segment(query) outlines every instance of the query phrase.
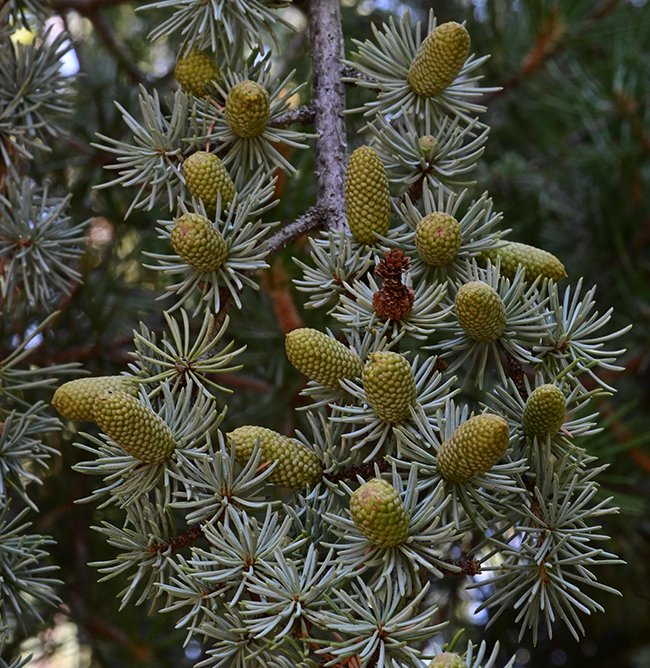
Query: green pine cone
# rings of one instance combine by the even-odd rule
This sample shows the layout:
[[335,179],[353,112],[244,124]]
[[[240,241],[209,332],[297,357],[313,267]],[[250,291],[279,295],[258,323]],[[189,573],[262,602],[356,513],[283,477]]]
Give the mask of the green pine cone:
[[456,316],[461,326],[468,336],[480,342],[493,342],[503,334],[506,324],[506,316],[504,304],[501,298],[494,288],[481,281],[472,281],[461,286],[456,294],[455,301]]
[[368,244],[374,243],[377,235],[386,235],[389,225],[391,208],[389,187],[388,180],[383,163],[374,149],[368,146],[360,146],[351,155],[347,167],[345,185],[345,198],[348,224],[355,240],[361,243]]
[[175,76],[180,86],[186,91],[196,97],[202,98],[210,95],[212,82],[220,79],[220,73],[219,69],[209,56],[194,47],[188,55],[179,58],[175,67]]
[[203,151],[197,151],[186,159],[183,164],[183,170],[186,184],[192,196],[201,200],[208,211],[214,211],[216,207],[217,196],[221,193],[222,203],[222,208],[228,208],[235,194],[235,187],[222,162],[216,155]]
[[362,379],[368,402],[380,418],[386,422],[395,423],[401,422],[410,416],[410,407],[416,403],[416,385],[411,365],[405,357],[395,352],[385,351],[371,353],[363,370]]
[[228,255],[228,247],[222,235],[215,229],[207,218],[198,214],[187,213],[177,219],[170,236],[171,242],[175,250],[184,262],[201,272],[213,272],[223,265]]
[[228,125],[237,136],[244,138],[256,137],[262,134],[269,120],[270,102],[269,95],[266,89],[257,82],[246,80],[235,85],[227,95],[225,106],[225,114]]
[[434,657],[431,662],[429,668],[466,668],[467,665],[465,660],[458,653],[443,652]]
[[380,547],[391,547],[399,545],[405,542],[409,535],[409,516],[399,494],[395,488],[385,480],[379,479],[372,479],[359,487],[352,495],[350,502],[350,509],[353,522],[364,536],[373,544]]
[[263,461],[275,461],[279,462],[270,477],[270,481],[280,486],[302,491],[307,487],[311,488],[322,479],[322,464],[317,456],[298,441],[266,428],[255,426],[242,426],[227,434],[228,444],[235,449],[235,457],[242,466],[246,464],[251,457],[254,447],[259,440]]
[[353,380],[362,376],[363,364],[359,356],[343,344],[324,333],[310,328],[300,328],[292,331],[286,335],[285,344],[287,356],[292,365],[299,371],[311,379],[330,389],[341,390],[339,383],[340,379],[348,379]]
[[497,415],[487,413],[472,417],[458,427],[449,439],[443,443],[438,453],[437,468],[443,478],[453,482],[464,482],[475,476],[489,471],[501,458],[508,448],[509,436],[509,430],[507,420]]
[[156,464],[165,462],[172,454],[176,446],[174,437],[170,429],[161,417],[135,397],[120,391],[109,391],[96,398],[94,406],[94,419],[103,432],[133,457],[146,463]]
[[456,219],[447,213],[435,212],[424,217],[417,225],[415,236],[415,241],[418,252],[422,259],[428,264],[435,267],[445,266],[455,259],[460,248],[462,239],[460,225]]
[[539,277],[552,279],[556,282],[568,276],[563,263],[554,255],[544,250],[526,244],[515,242],[507,242],[506,245],[493,249],[482,254],[483,258],[489,259],[494,263],[498,257],[501,261],[499,273],[512,280],[521,264],[525,269],[525,277],[527,281],[532,281]]
[[57,389],[52,399],[52,404],[61,415],[72,420],[94,421],[94,406],[96,398],[110,390],[122,391],[137,396],[137,385],[131,378],[120,376],[100,376],[78,379],[66,382]]
[[410,66],[407,77],[408,84],[416,94],[426,97],[431,97],[439,94],[453,82],[459,74],[468,55],[470,46],[470,37],[465,27],[455,22],[448,22],[440,25],[423,40]]
[[538,387],[531,393],[526,402],[522,421],[524,432],[528,437],[542,439],[549,435],[554,435],[561,428],[566,416],[566,400],[562,391],[556,386],[552,384],[545,384]]

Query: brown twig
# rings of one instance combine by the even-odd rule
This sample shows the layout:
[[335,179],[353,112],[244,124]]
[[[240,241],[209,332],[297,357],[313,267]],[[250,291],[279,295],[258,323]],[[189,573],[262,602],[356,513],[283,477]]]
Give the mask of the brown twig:
[[270,123],[270,126],[276,128],[285,128],[295,124],[312,124],[315,118],[316,112],[315,108],[313,104],[307,104],[279,115]]

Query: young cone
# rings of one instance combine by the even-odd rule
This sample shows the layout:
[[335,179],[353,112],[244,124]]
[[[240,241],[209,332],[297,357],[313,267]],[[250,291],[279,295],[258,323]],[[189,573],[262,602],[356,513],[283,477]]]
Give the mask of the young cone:
[[235,187],[222,162],[216,155],[203,151],[197,151],[186,159],[183,164],[183,170],[186,184],[192,196],[202,201],[208,211],[215,211],[217,197],[220,193],[222,200],[222,207],[227,208],[230,204],[235,194]]
[[473,281],[460,286],[455,298],[455,311],[459,323],[468,336],[480,342],[490,342],[496,340],[503,334],[506,323],[505,307],[501,298],[494,288],[481,281]]
[[434,212],[424,217],[417,225],[415,236],[415,242],[419,255],[427,264],[437,267],[445,266],[454,260],[461,246],[461,229],[457,220],[449,214],[438,212]]
[[227,434],[229,446],[235,448],[235,456],[240,465],[245,465],[252,455],[255,446],[258,441],[262,452],[262,463],[277,461],[278,463],[270,477],[270,481],[280,486],[302,491],[307,487],[312,488],[322,477],[322,464],[317,456],[298,441],[266,428],[255,426],[242,426]]
[[362,373],[363,384],[368,401],[376,413],[382,420],[392,423],[398,423],[410,417],[410,408],[416,401],[416,385],[411,365],[405,357],[397,353],[385,351],[371,353]]
[[513,278],[520,265],[524,267],[526,280],[532,281],[539,277],[552,279],[556,282],[568,276],[563,263],[554,255],[544,250],[526,244],[515,242],[507,242],[506,245],[484,252],[483,257],[494,262],[500,257],[500,273],[507,278]]
[[457,653],[444,652],[434,657],[430,663],[429,668],[466,668],[466,661]]
[[94,421],[94,404],[97,397],[111,390],[121,391],[137,396],[137,384],[129,378],[121,376],[100,376],[94,377],[77,379],[65,383],[56,390],[52,399],[52,404],[61,415],[69,419],[76,420]]
[[531,393],[526,402],[522,421],[524,432],[530,438],[536,437],[541,440],[548,435],[554,435],[559,430],[563,423],[566,415],[566,400],[561,390],[553,384],[545,384],[538,387]]
[[454,482],[463,482],[475,476],[489,471],[501,458],[508,448],[509,438],[508,423],[503,417],[487,413],[472,417],[458,427],[449,439],[443,443],[438,453],[437,464],[438,470],[444,479]]
[[409,516],[397,490],[385,480],[379,479],[372,479],[358,488],[352,495],[350,502],[350,509],[352,518],[355,524],[364,536],[373,544],[380,547],[391,547],[402,544],[409,537]]
[[324,333],[310,328],[300,328],[292,331],[286,335],[285,344],[287,356],[292,365],[300,372],[324,386],[336,390],[342,390],[338,382],[342,379],[349,379],[353,380],[362,376],[363,364],[359,356],[343,344]]
[[207,218],[198,214],[186,213],[177,220],[171,232],[170,239],[175,250],[185,263],[202,272],[209,272],[216,271],[226,260],[228,253],[228,247],[222,235],[215,229]]
[[391,207],[388,180],[383,163],[374,149],[368,146],[360,146],[351,154],[348,164],[345,183],[345,198],[348,224],[352,234],[356,241],[366,244],[374,243],[377,235],[385,235],[388,231]]
[[94,406],[94,418],[101,430],[130,455],[146,463],[155,464],[165,462],[172,454],[176,446],[172,432],[165,422],[150,408],[133,396],[121,391],[109,391],[96,398]]
[[225,114],[228,125],[237,136],[244,138],[251,138],[261,135],[268,124],[270,103],[269,95],[266,89],[256,82],[247,80],[235,85],[227,95],[225,106]]
[[455,22],[448,22],[440,25],[427,36],[421,44],[410,66],[407,77],[408,84],[415,93],[424,97],[431,97],[439,94],[453,82],[461,70],[469,52],[470,44],[470,37],[465,27]]
[[219,69],[209,56],[194,47],[187,55],[178,59],[175,68],[175,76],[180,86],[186,91],[196,97],[200,98],[209,96],[211,90],[212,82],[219,80],[220,76]]

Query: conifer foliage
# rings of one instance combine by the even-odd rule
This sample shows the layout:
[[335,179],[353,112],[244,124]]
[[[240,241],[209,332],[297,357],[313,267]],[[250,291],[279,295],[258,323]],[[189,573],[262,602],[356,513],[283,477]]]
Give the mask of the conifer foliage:
[[[178,91],[168,100],[142,85],[135,114],[115,101],[131,139],[97,135],[97,147],[111,156],[103,188],[128,194],[123,216],[154,210],[160,219],[157,244],[140,258],[161,285],[157,331],[144,324],[134,334],[130,361],[119,374],[63,381],[75,364],[42,367],[30,362],[30,351],[58,316],[57,306],[81,279],[75,267],[89,222],[71,222],[68,197],[56,197],[31,175],[30,163],[60,137],[56,129],[69,83],[57,73],[66,37],[41,30],[46,13],[39,3],[9,1],[0,12],[1,37],[28,26],[38,35],[30,45],[0,40],[0,287],[2,317],[28,324],[16,330],[14,350],[0,357],[0,650],[21,634],[62,592],[48,556],[49,538],[30,532],[28,516],[38,511],[28,489],[55,454],[47,435],[67,427],[84,459],[73,468],[93,481],[87,500],[108,511],[97,531],[113,549],[113,559],[95,564],[104,579],[118,578],[120,603],[161,614],[203,648],[197,668],[326,666],[495,668],[515,665],[484,642],[438,645],[439,634],[453,635],[440,605],[446,578],[461,578],[493,620],[505,615],[534,642],[563,624],[577,640],[584,632],[582,616],[603,611],[600,595],[614,590],[599,577],[599,566],[617,563],[599,519],[618,510],[599,490],[598,475],[607,465],[588,453],[588,436],[601,428],[592,401],[611,389],[598,372],[618,368],[612,340],[626,331],[609,328],[610,311],[598,316],[593,296],[560,260],[546,251],[516,242],[516,219],[503,226],[488,193],[472,196],[468,181],[487,140],[482,97],[496,90],[482,85],[481,68],[488,54],[475,54],[465,25],[404,17],[391,19],[343,54],[338,0],[306,2],[314,67],[313,105],[295,106],[306,95],[293,72],[278,81],[271,68],[282,52],[278,29],[286,29],[285,3],[271,0],[158,0],[137,8],[160,19],[150,38],[176,40]],[[232,404],[225,376],[247,365],[242,333],[229,317],[250,303],[273,256],[295,238],[313,231],[295,286],[330,328],[286,327],[286,359],[305,378],[295,432],[282,434],[249,420],[224,428]],[[315,153],[317,203],[292,223],[272,219],[280,182],[294,178],[293,155],[306,149]],[[362,136],[345,139],[344,84],[364,89],[363,106],[346,111],[364,119]],[[312,134],[293,128],[313,121]],[[31,402],[34,387],[44,398]]]

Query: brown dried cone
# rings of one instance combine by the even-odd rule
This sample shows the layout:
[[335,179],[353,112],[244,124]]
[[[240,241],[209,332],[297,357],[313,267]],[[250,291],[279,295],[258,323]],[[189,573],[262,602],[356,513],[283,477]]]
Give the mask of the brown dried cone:
[[278,463],[270,477],[270,481],[280,486],[303,491],[307,487],[312,488],[322,477],[322,464],[317,455],[309,450],[298,441],[266,428],[255,426],[242,426],[227,434],[228,445],[235,448],[235,457],[242,466],[246,464],[252,455],[255,445],[259,442],[262,454],[262,463],[278,461]]
[[402,273],[410,268],[410,260],[401,249],[393,249],[385,254],[383,259],[377,266],[374,273],[383,279],[382,287],[373,295],[373,310],[381,319],[398,321],[406,318],[412,309],[414,300],[414,290],[402,283]]
[[415,242],[418,253],[423,260],[428,264],[435,267],[441,267],[447,265],[455,259],[461,246],[462,238],[460,225],[454,217],[448,214],[440,212],[434,212],[421,219],[417,226],[415,236]]
[[244,138],[253,138],[262,134],[269,120],[270,101],[268,91],[257,82],[246,80],[235,85],[226,96],[225,111],[226,120],[232,131],[238,136]]
[[464,659],[457,653],[444,652],[435,656],[430,663],[429,668],[466,668],[467,665]]
[[208,219],[198,214],[186,213],[176,220],[175,225],[170,234],[170,240],[175,250],[184,262],[201,272],[212,272],[217,270],[225,261],[228,255],[228,247],[222,235],[216,230]]
[[495,289],[481,281],[473,281],[460,286],[455,298],[455,309],[457,318],[461,326],[468,336],[480,342],[489,342],[494,341],[502,335],[505,329],[506,321],[505,307],[501,298]]
[[353,352],[342,343],[322,332],[309,328],[300,328],[294,330],[286,335],[285,342],[287,356],[292,365],[299,371],[311,379],[330,389],[341,390],[339,381],[343,379],[353,380],[361,377],[363,369],[363,363],[357,354]]
[[407,78],[409,86],[415,93],[424,97],[431,97],[439,94],[453,82],[460,72],[468,55],[470,46],[470,37],[465,27],[455,22],[448,22],[440,25],[429,34],[421,44],[410,66]]
[[552,279],[556,282],[568,276],[563,263],[554,255],[544,250],[526,244],[515,242],[508,242],[504,245],[490,250],[482,254],[485,259],[489,259],[494,263],[500,257],[500,273],[507,278],[514,277],[520,265],[524,267],[526,280],[532,281],[539,277]]
[[561,427],[566,417],[566,400],[562,391],[556,386],[552,384],[545,384],[536,388],[527,399],[522,420],[524,433],[531,438],[535,437],[542,439],[549,435],[555,435]]
[[165,462],[175,450],[176,442],[170,429],[160,416],[133,396],[121,391],[110,391],[97,397],[94,406],[94,418],[101,430],[130,455],[146,463],[157,464]]
[[399,494],[395,488],[386,481],[378,478],[369,481],[359,487],[352,495],[350,502],[350,510],[353,521],[363,535],[374,545],[381,547],[392,547],[404,543],[409,535],[409,516]]
[[389,423],[398,423],[410,417],[410,407],[416,403],[416,385],[411,365],[405,357],[397,353],[388,351],[371,353],[364,368],[362,378],[367,400],[379,418]]
[[218,81],[220,77],[220,73],[219,69],[209,56],[194,47],[187,55],[180,57],[177,61],[175,68],[175,76],[180,86],[186,91],[198,98],[209,96],[211,91],[213,81]]
[[217,195],[221,195],[222,207],[227,208],[230,204],[235,194],[235,186],[222,162],[216,155],[203,151],[197,151],[186,159],[183,164],[183,171],[186,184],[192,196],[202,201],[207,211],[214,211],[216,207]]
[[361,243],[368,244],[374,243],[377,235],[385,235],[388,231],[391,207],[388,180],[383,163],[374,149],[368,146],[360,146],[351,155],[347,167],[345,185],[345,196],[348,224],[355,240]]
[[487,413],[470,418],[456,429],[448,440],[443,443],[438,453],[437,462],[437,468],[443,478],[453,482],[463,482],[475,476],[489,471],[502,457],[508,448],[509,438],[509,430],[507,420],[497,415]]
[[101,376],[97,377],[83,378],[66,382],[57,389],[52,399],[52,404],[61,415],[72,420],[94,421],[94,411],[95,399],[99,396],[104,394],[110,390],[122,391],[132,395],[137,395],[137,385],[131,378],[120,376]]

